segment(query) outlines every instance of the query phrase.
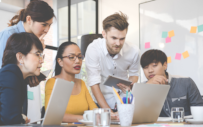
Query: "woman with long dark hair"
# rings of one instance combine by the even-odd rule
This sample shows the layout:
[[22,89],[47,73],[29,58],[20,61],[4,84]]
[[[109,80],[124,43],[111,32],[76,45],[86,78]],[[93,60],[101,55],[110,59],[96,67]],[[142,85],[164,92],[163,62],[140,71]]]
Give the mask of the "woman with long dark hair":
[[15,33],[8,39],[6,47],[4,51],[3,62],[2,67],[0,70],[0,125],[4,125],[19,124],[29,123],[30,120],[27,118],[26,114],[23,114],[23,104],[27,96],[27,84],[25,83],[25,79],[29,76],[36,76],[40,75],[40,69],[42,65],[44,56],[42,53],[43,51],[43,47],[41,42],[34,34],[30,33],[22,32],[24,33]]
[[[31,2],[30,2],[27,7],[27,8],[20,10],[19,14],[14,16],[10,21],[9,23],[9,27],[4,30],[0,32],[0,68],[2,67],[2,63],[3,53],[6,46],[6,43],[8,39],[12,34],[17,33],[26,32],[35,34],[40,40],[43,45],[43,48],[45,48],[43,37],[46,35],[49,30],[50,26],[51,25],[53,21],[54,13],[53,9],[45,2],[40,0],[36,0]],[[39,82],[37,78],[35,76],[34,80],[33,78],[30,78],[29,83],[30,86],[35,86],[39,84]]]
[[82,56],[80,48],[75,43],[71,42],[63,42],[59,47],[56,58],[55,72],[55,76],[47,81],[45,88],[45,109],[47,108],[48,104],[54,85],[56,79],[59,78],[72,82],[74,82],[74,87],[72,91],[71,97],[70,97],[68,105],[63,119],[63,122],[76,122],[80,119],[84,119],[83,118],[84,111],[88,110],[92,110],[97,107],[90,95],[88,90],[85,84],[85,82],[80,79],[75,78],[75,74],[76,74],[80,73],[82,62],[83,56]]

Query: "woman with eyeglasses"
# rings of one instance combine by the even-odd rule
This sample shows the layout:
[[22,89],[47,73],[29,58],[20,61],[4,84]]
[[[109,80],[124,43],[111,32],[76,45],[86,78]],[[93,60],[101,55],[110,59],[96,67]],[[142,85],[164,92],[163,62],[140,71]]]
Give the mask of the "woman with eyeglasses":
[[[45,48],[44,40],[43,39],[44,37],[48,32],[53,21],[53,17],[55,17],[53,9],[45,2],[40,0],[35,0],[31,2],[30,2],[26,8],[21,10],[20,10],[19,14],[14,16],[10,21],[8,24],[10,26],[4,30],[0,32],[0,67],[1,69],[2,65],[3,52],[6,46],[6,43],[8,39],[13,33],[17,33],[26,32],[35,34],[40,40],[43,45],[43,48]],[[40,81],[38,81],[37,77],[28,77],[29,80],[27,81],[31,88],[38,85]]]
[[25,83],[25,79],[29,76],[39,76],[40,74],[40,69],[42,65],[44,56],[42,53],[43,51],[43,47],[41,42],[34,34],[30,33],[22,32],[24,33],[16,33],[10,36],[10,38],[8,39],[6,47],[4,52],[2,68],[0,70],[0,125],[22,124],[27,123],[30,121],[25,114],[22,113],[23,108],[23,104],[27,96],[27,84]]
[[63,119],[63,122],[78,122],[79,119],[83,119],[83,117],[84,111],[88,110],[92,110],[97,107],[92,98],[83,80],[75,78],[75,75],[80,73],[83,57],[80,49],[77,45],[76,43],[70,42],[63,42],[59,47],[56,58],[55,72],[55,76],[47,81],[45,88],[45,109],[47,108],[48,104],[54,85],[56,79],[59,78],[72,82],[74,82],[74,87],[72,91],[71,97],[70,97],[68,105]]

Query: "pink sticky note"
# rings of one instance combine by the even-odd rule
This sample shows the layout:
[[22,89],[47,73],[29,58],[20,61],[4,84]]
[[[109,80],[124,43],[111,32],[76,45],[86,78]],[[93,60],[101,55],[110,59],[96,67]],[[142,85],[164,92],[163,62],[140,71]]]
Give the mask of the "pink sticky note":
[[171,38],[169,37],[166,38],[166,43],[167,43],[171,42]]
[[145,49],[150,48],[150,42],[146,42],[145,45]]
[[181,60],[181,53],[176,53],[175,59],[180,60]]

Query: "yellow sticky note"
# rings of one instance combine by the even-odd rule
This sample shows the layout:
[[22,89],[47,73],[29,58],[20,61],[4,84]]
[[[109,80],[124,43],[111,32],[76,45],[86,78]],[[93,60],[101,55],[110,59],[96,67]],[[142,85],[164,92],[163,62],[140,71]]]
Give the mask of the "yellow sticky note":
[[172,31],[170,31],[168,32],[168,36],[171,37],[175,36],[174,31],[173,29]]
[[197,27],[196,26],[192,26],[190,32],[191,33],[196,33],[197,29]]
[[167,63],[171,63],[172,62],[171,57],[167,57]]
[[189,57],[189,55],[188,51],[186,51],[182,53],[184,59],[188,57]]

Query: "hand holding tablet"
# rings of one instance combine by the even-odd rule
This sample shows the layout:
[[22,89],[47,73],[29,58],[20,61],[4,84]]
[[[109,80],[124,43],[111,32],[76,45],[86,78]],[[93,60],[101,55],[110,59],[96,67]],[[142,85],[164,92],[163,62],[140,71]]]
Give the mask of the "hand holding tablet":
[[120,88],[116,85],[120,83],[125,85],[128,86],[129,86],[133,83],[130,81],[126,80],[112,76],[108,76],[108,77],[103,84],[108,86],[112,87],[112,86],[118,89]]

